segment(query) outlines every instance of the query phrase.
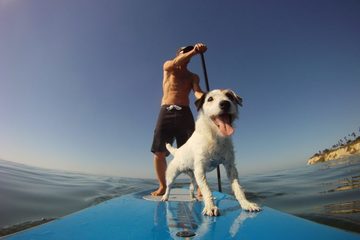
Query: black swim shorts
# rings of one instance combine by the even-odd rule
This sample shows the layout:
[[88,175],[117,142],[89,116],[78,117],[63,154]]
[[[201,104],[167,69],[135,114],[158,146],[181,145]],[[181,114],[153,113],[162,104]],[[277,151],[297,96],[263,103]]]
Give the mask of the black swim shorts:
[[156,127],[154,132],[154,136],[151,150],[153,153],[160,152],[166,152],[166,155],[170,155],[166,148],[165,144],[168,143],[172,144],[176,138],[177,147],[182,146],[190,137],[194,131],[195,127],[194,119],[191,111],[188,106],[181,106],[181,107],[174,105],[162,105],[160,111],[158,118]]

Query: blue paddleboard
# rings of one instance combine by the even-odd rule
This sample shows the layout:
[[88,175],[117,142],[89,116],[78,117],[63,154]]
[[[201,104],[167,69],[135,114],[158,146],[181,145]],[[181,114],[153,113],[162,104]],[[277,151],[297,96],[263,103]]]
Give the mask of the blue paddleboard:
[[360,235],[319,224],[291,215],[266,207],[260,213],[251,213],[241,210],[237,201],[230,195],[214,192],[215,201],[221,212],[221,216],[215,217],[202,216],[203,201],[187,201],[188,193],[181,189],[173,189],[168,202],[162,202],[157,198],[149,196],[150,191],[131,194],[116,198],[42,225],[5,237],[8,240],[34,239],[39,240],[46,240],[59,239],[63,240],[76,239],[137,239],[227,239],[275,239],[279,240],[284,239],[300,240],[320,239],[345,240],[360,239]]

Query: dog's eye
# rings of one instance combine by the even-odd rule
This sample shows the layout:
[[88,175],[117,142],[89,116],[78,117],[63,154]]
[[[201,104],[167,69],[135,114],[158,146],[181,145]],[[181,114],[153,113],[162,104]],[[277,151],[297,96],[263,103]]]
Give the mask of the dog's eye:
[[233,93],[232,95],[229,91],[227,94],[226,92],[226,95],[230,101],[234,101],[235,99],[233,95]]
[[210,102],[214,100],[213,97],[209,97],[207,101]]

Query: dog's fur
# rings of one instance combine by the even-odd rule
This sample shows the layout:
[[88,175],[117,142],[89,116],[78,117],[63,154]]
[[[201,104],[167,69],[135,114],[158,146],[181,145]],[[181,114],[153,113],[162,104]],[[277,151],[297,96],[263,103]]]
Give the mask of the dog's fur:
[[250,211],[259,211],[260,209],[258,205],[247,200],[243,191],[239,183],[237,170],[235,166],[233,144],[230,136],[233,132],[233,122],[238,116],[238,105],[242,106],[242,99],[231,90],[214,90],[203,95],[201,99],[197,100],[196,103],[199,113],[194,133],[183,146],[177,149],[168,144],[166,146],[169,151],[174,155],[174,159],[170,162],[166,172],[167,189],[161,201],[167,201],[169,196],[172,185],[176,177],[181,173],[185,173],[189,175],[192,180],[190,187],[190,194],[193,199],[196,199],[194,194],[196,183],[199,187],[203,196],[204,206],[203,215],[215,216],[219,215],[219,209],[214,205],[211,191],[206,179],[206,172],[211,171],[216,168],[219,164],[223,164],[225,168],[236,198],[243,209]]

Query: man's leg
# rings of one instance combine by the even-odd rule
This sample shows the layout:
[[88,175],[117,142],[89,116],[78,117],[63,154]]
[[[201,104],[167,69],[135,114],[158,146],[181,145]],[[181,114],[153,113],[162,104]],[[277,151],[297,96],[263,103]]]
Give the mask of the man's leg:
[[154,166],[157,177],[159,184],[159,188],[155,191],[151,193],[154,196],[159,196],[164,195],[164,194],[166,190],[166,177],[165,179],[167,165],[166,158],[166,153],[162,152],[156,152],[154,155]]

